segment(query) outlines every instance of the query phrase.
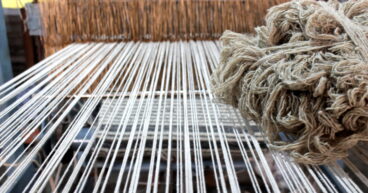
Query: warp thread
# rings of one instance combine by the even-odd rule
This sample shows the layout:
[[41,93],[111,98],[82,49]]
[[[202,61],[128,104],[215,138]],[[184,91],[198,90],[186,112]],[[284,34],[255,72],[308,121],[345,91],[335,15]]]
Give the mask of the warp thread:
[[353,147],[360,141],[368,141],[368,16],[368,0],[350,1],[343,3],[335,1],[324,2],[303,0],[285,3],[271,8],[266,17],[266,26],[256,27],[256,35],[242,34],[226,31],[221,38],[223,46],[219,65],[212,75],[213,93],[222,101],[240,109],[242,116],[259,124],[273,148],[287,152],[296,162],[308,164],[324,164],[346,157],[349,149]]

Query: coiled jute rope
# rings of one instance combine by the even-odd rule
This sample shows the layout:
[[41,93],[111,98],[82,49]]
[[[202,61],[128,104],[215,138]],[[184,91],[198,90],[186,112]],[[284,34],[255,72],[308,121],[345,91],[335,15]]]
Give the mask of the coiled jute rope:
[[340,3],[336,1],[324,2],[303,0],[285,3],[271,8],[266,17],[266,25],[256,28],[256,35],[241,34],[226,31],[221,38],[223,45],[220,62],[212,77],[213,92],[221,101],[239,108],[244,117],[259,124],[275,149],[286,151],[297,162],[308,164],[323,164],[346,157],[349,149],[356,145],[360,141],[368,141],[368,0]]

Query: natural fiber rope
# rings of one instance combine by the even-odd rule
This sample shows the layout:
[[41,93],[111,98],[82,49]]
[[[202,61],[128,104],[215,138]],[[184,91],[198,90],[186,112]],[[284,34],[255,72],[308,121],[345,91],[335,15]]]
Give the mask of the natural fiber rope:
[[[214,94],[225,102],[239,108],[243,116],[260,124],[267,137],[276,149],[287,151],[297,162],[309,164],[324,164],[347,156],[347,151],[359,142],[368,140],[368,42],[367,38],[368,28],[368,1],[350,1],[342,4],[335,1],[326,2],[308,1],[304,0],[285,3],[271,8],[266,17],[266,26],[257,27],[255,36],[239,34],[227,31],[222,36],[223,47],[220,64],[212,76],[212,81]],[[287,140],[280,138],[284,133]]]

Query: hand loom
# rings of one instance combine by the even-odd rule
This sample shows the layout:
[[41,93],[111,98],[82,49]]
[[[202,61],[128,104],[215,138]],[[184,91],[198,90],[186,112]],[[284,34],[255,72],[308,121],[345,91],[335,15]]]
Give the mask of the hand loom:
[[96,0],[51,0],[40,2],[44,32],[44,46],[48,57],[18,76],[0,86],[0,192],[52,192],[57,193],[80,192],[122,192],[203,193],[221,192],[225,193],[260,192],[276,193],[291,192],[305,193],[332,192],[368,192],[367,170],[368,156],[367,145],[362,143],[352,150],[348,158],[324,166],[302,165],[294,162],[284,153],[273,150],[256,125],[242,118],[237,109],[217,102],[211,91],[210,75],[219,63],[221,43],[217,40],[226,29],[242,33],[252,33],[254,28],[261,24],[268,8],[286,0]]

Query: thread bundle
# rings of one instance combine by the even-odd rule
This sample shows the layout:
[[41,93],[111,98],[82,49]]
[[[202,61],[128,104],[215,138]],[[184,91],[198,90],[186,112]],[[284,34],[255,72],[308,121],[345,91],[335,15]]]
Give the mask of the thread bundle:
[[131,40],[138,41],[189,40],[211,40],[218,39],[225,29],[229,29],[238,32],[248,32],[252,31],[254,27],[262,24],[264,16],[268,7],[288,1],[286,0],[155,0],[151,1],[143,0],[87,0],[83,1],[67,0],[52,0],[41,2],[42,21],[44,30],[44,42],[47,55],[73,42],[100,42],[127,41]]
[[259,124],[274,148],[288,152],[295,161],[307,164],[323,164],[346,157],[349,149],[353,147],[360,141],[368,141],[368,39],[368,1],[350,1],[342,4],[332,0],[328,3],[304,0],[285,3],[271,8],[266,17],[266,25],[256,28],[256,35],[247,35],[226,31],[221,38],[223,44],[223,48],[219,65],[212,76],[213,93],[224,102],[239,108],[243,116],[248,119],[253,120]]

